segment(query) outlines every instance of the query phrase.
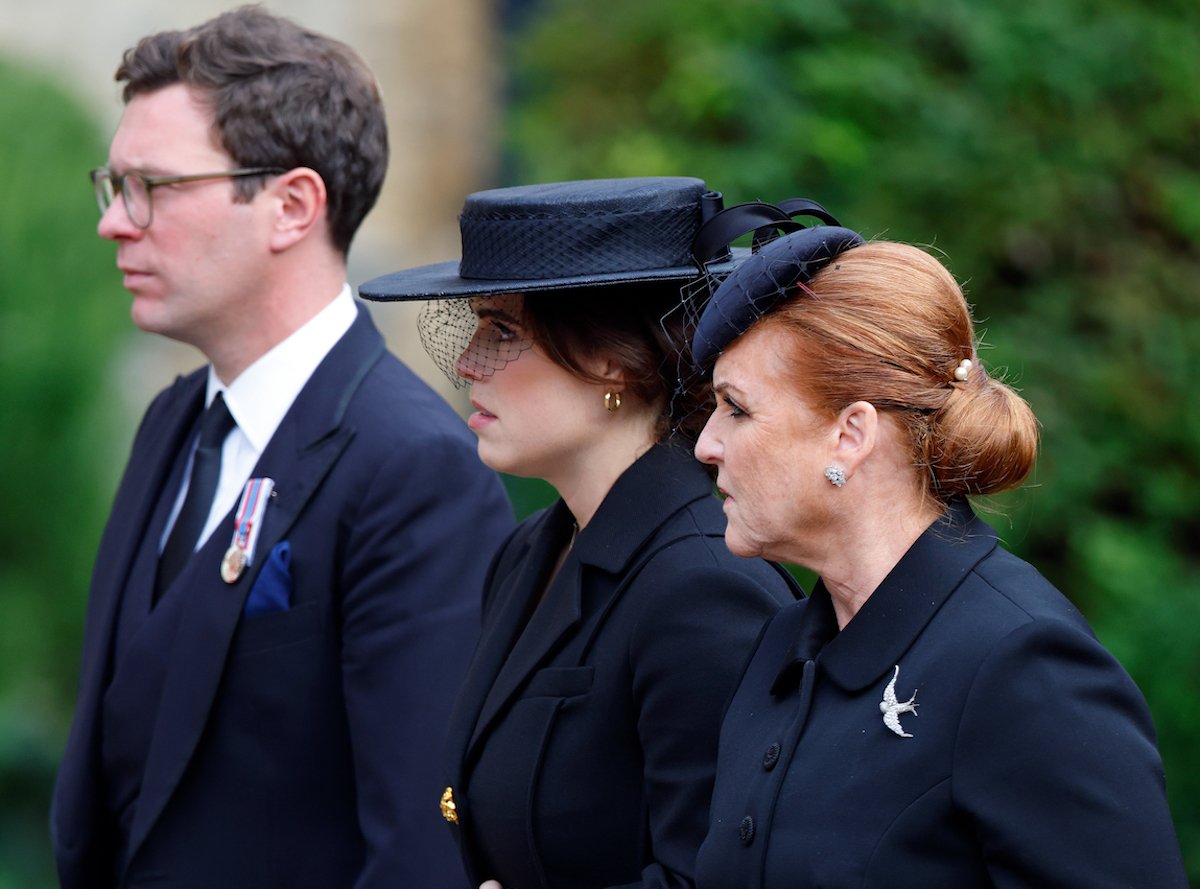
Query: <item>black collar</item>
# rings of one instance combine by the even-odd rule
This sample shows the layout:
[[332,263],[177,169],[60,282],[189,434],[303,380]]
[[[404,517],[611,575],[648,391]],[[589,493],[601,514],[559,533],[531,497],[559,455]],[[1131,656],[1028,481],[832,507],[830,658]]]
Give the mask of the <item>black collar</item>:
[[830,596],[823,583],[818,583],[810,596],[799,631],[771,688],[773,694],[783,694],[796,688],[802,663],[816,659],[832,681],[847,691],[859,691],[876,682],[885,672],[891,669],[974,567],[998,546],[994,530],[975,515],[965,499],[952,502],[947,511],[918,538],[844,629],[838,631]]
[[713,495],[714,485],[704,467],[682,446],[667,442],[655,445],[620,476],[587,526],[579,532],[574,550],[580,561],[614,574],[624,570],[655,529],[661,526],[671,516],[693,502]]

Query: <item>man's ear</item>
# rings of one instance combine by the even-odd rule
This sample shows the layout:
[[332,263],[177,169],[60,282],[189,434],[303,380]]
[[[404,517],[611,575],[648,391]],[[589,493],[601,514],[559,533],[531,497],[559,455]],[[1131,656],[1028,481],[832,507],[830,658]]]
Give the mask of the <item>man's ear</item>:
[[273,217],[273,225],[270,243],[272,250],[279,252],[286,250],[305,238],[325,217],[327,194],[324,181],[316,171],[305,167],[298,167],[278,176],[269,186]]
[[843,469],[847,478],[851,477],[861,464],[868,458],[875,448],[878,441],[879,431],[879,416],[874,406],[867,401],[857,401],[843,409],[838,416],[835,428],[836,438],[832,460]]

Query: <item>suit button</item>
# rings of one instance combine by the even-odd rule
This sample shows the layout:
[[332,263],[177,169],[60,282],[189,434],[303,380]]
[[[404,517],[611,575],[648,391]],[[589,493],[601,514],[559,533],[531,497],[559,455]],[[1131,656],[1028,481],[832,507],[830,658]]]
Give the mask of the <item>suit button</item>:
[[744,845],[750,845],[753,840],[755,832],[755,826],[753,818],[747,814],[742,820],[739,827],[739,838]]
[[769,771],[773,769],[777,763],[781,752],[781,748],[780,744],[776,742],[771,744],[763,755],[762,761],[764,769]]

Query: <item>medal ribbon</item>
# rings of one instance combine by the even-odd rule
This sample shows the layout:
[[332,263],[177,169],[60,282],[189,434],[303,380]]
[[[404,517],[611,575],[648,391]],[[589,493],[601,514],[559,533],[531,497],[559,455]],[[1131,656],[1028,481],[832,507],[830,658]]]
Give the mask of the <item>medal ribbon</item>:
[[245,553],[248,565],[252,560],[255,546],[260,531],[261,520],[274,485],[273,478],[252,478],[247,481],[236,515],[234,536],[231,545]]

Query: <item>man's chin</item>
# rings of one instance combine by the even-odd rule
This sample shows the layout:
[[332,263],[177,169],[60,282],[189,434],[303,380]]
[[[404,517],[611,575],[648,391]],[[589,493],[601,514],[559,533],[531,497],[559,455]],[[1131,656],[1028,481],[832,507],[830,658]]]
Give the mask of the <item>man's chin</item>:
[[178,332],[163,310],[163,306],[160,301],[135,294],[130,311],[132,321],[136,327],[144,332],[158,335],[173,339],[179,339]]
[[157,334],[161,332],[160,326],[154,312],[146,310],[144,307],[140,307],[136,298],[130,312],[132,321],[136,327],[144,332]]

